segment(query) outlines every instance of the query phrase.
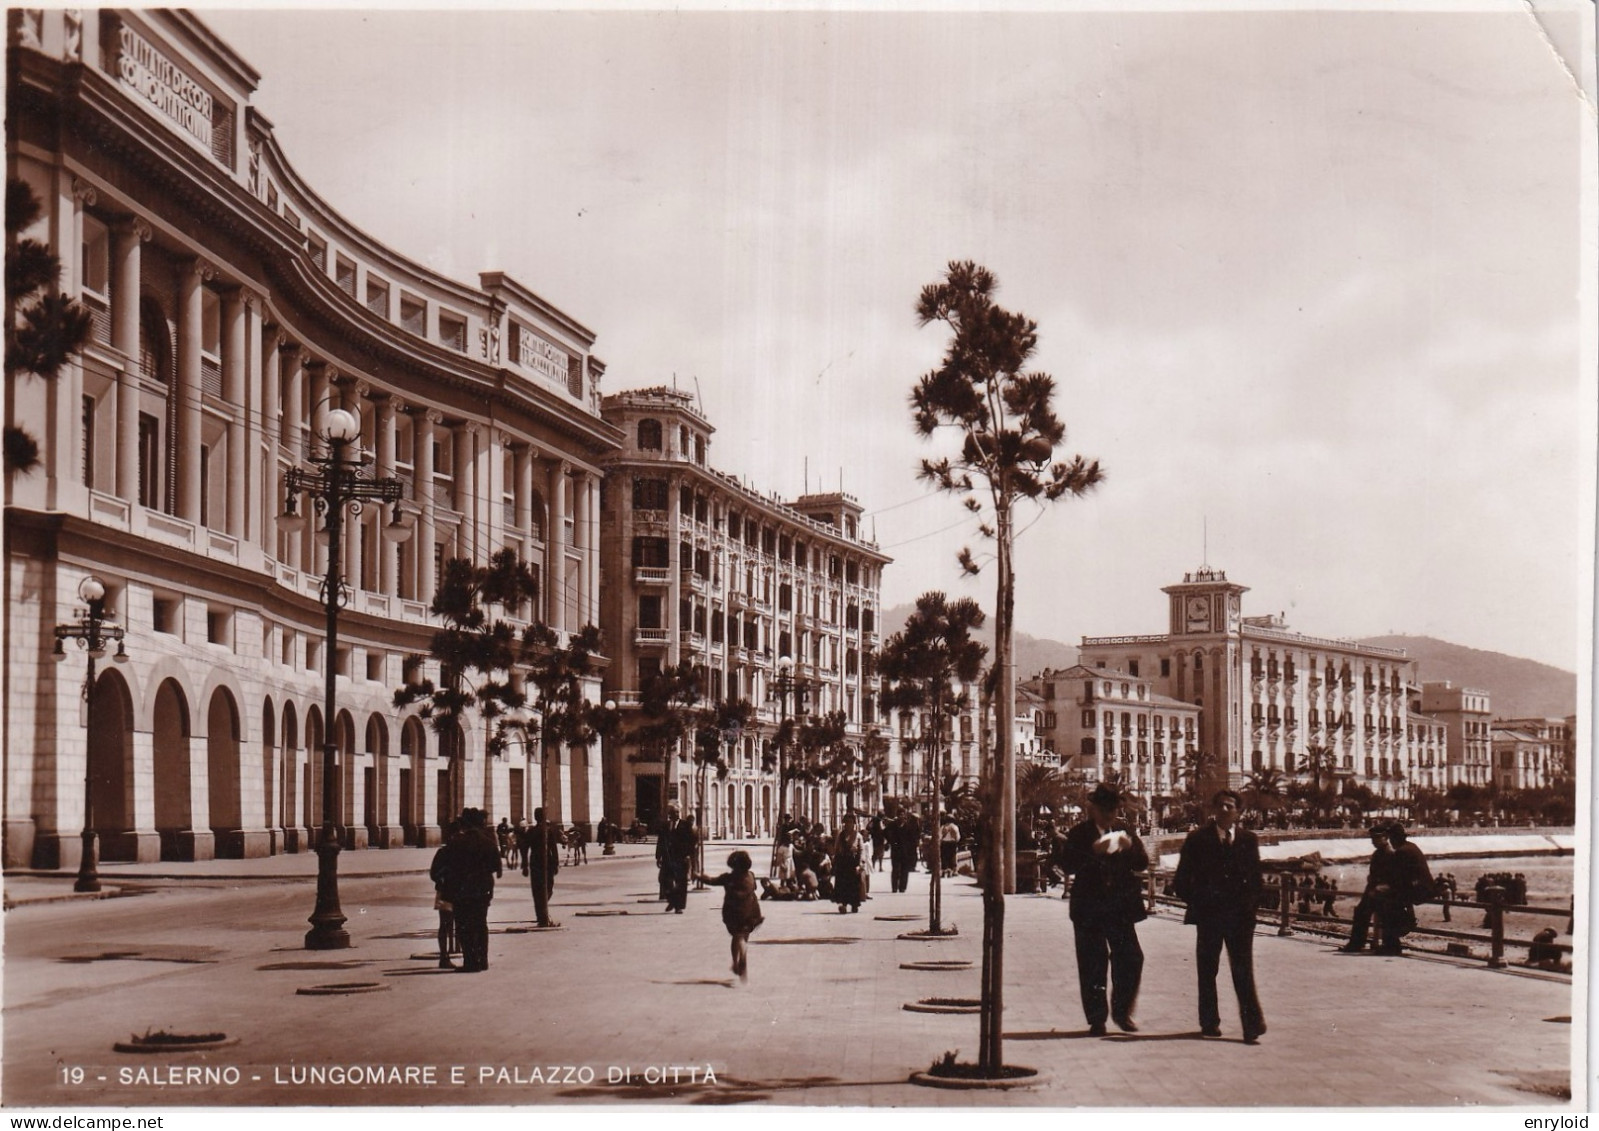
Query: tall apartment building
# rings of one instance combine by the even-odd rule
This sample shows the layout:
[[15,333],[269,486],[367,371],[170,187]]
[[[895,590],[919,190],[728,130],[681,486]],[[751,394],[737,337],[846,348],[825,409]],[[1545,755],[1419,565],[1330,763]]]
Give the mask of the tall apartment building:
[[[850,747],[862,751],[874,729],[888,730],[878,715],[865,657],[879,645],[881,571],[890,561],[861,530],[862,506],[845,493],[810,494],[787,503],[755,491],[709,465],[712,425],[698,411],[690,394],[662,387],[621,392],[603,399],[602,416],[622,436],[622,446],[605,459],[601,560],[603,627],[613,660],[605,679],[606,694],[624,711],[624,734],[639,724],[639,693],[650,673],[687,662],[699,671],[706,702],[747,699],[759,710],[757,724],[736,744],[726,779],[709,781],[706,823],[712,835],[767,835],[780,812],[776,776],[762,770],[762,753],[783,715],[845,713]],[[606,808],[623,822],[656,820],[662,798],[693,804],[689,745],[662,755],[629,739],[613,745],[605,766]],[[802,783],[790,792],[793,810],[833,823],[840,803],[833,789]],[[791,680],[805,692],[777,697],[778,660],[793,660]],[[874,779],[858,785],[854,804],[862,808],[877,804]]]
[[1414,710],[1442,723],[1446,731],[1447,765],[1442,788],[1459,784],[1486,786],[1492,779],[1493,726],[1489,692],[1479,689],[1458,687],[1449,681],[1424,682],[1412,697]]
[[1412,723],[1407,696],[1415,681],[1414,664],[1403,651],[1291,632],[1281,616],[1243,616],[1241,598],[1248,588],[1228,580],[1224,572],[1203,567],[1162,590],[1168,597],[1169,630],[1159,635],[1083,637],[1080,652],[1084,666],[1148,681],[1150,692],[1197,708],[1197,747],[1214,758],[1203,790],[1240,785],[1249,773],[1272,768],[1291,776],[1305,771],[1307,753],[1314,750],[1331,757],[1333,774],[1342,781],[1359,781],[1379,794],[1397,799],[1409,796],[1413,768]]
[[[599,472],[622,438],[601,416],[593,332],[508,276],[492,272],[467,285],[426,270],[358,230],[302,181],[251,101],[258,74],[199,20],[182,10],[13,9],[9,14],[7,171],[43,201],[43,215],[27,233],[60,257],[59,291],[92,314],[92,341],[52,382],[24,375],[8,385],[7,418],[39,441],[40,467],[6,476],[5,866],[75,867],[88,783],[106,859],[185,859],[304,850],[320,826],[323,731],[330,727],[337,744],[341,834],[352,847],[436,842],[444,805],[437,735],[391,702],[408,654],[426,651],[439,560],[515,548],[541,575],[541,607],[523,611],[563,630],[599,620]],[[320,448],[323,419],[336,406],[356,412],[373,473],[402,480],[411,539],[397,546],[380,537],[380,507],[348,516],[343,554],[348,592],[336,655],[327,656],[319,590],[328,556],[315,535],[279,529],[286,473]],[[541,803],[567,822],[600,817],[600,751],[517,751],[489,758],[480,723],[465,733],[466,802],[515,819]],[[101,665],[88,719],[83,718],[83,656],[52,663],[53,628],[76,617],[78,584],[89,573],[103,578],[131,662]],[[321,717],[324,664],[337,670],[337,717]]]

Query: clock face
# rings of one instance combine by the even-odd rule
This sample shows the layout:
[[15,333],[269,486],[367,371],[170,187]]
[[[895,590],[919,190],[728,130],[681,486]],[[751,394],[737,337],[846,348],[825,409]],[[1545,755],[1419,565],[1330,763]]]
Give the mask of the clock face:
[[1189,631],[1205,631],[1209,629],[1210,623],[1209,601],[1203,597],[1195,596],[1188,599],[1186,625]]

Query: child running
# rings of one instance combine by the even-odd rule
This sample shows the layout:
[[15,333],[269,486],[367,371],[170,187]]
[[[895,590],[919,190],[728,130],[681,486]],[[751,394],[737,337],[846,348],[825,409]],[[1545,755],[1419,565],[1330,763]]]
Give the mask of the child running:
[[703,882],[724,887],[722,919],[731,937],[732,970],[742,982],[747,981],[747,947],[749,934],[764,922],[758,897],[756,880],[752,873],[752,859],[745,850],[734,850],[726,860],[731,871],[715,877],[699,876]]

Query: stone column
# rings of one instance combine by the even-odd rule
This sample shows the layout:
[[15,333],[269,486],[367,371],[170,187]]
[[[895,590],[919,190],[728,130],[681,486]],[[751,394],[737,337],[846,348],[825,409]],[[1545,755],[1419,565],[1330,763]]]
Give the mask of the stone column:
[[249,415],[249,399],[247,395],[247,311],[242,291],[233,288],[223,298],[223,399],[231,411],[225,430],[227,455],[226,512],[221,527],[229,534],[242,540],[245,536],[245,507],[247,480],[246,422]]
[[[266,421],[277,411],[275,383],[268,381],[266,371],[268,353],[264,339],[263,299],[255,293],[244,292],[247,349],[246,366],[247,399],[245,436],[246,464],[245,507],[243,537],[269,555],[272,532],[272,516],[276,514],[275,456],[265,450],[263,440],[267,427]],[[273,402],[268,405],[267,390],[270,383],[273,387]]]
[[[280,442],[287,451],[291,465],[301,463],[306,455],[304,426],[306,410],[306,390],[305,367],[307,356],[296,344],[288,343],[281,350],[281,379],[284,384],[283,409],[280,421]],[[313,515],[306,510],[299,512],[306,516],[306,534],[295,532],[288,534],[285,541],[284,563],[296,569],[305,570],[306,544]],[[286,501],[280,489],[278,505],[285,505]],[[308,506],[308,500],[297,500],[297,507]]]
[[476,560],[476,532],[473,514],[475,490],[473,482],[474,458],[474,442],[478,429],[474,422],[462,422],[453,429],[453,451],[452,472],[454,479],[453,507],[461,516],[453,556]]
[[601,546],[600,481],[598,475],[590,473],[585,480],[588,499],[588,538],[586,544],[586,560],[585,567],[587,571],[589,601],[584,623],[598,625],[600,621],[600,562]]
[[420,508],[415,536],[417,560],[417,599],[425,604],[432,602],[437,586],[434,551],[436,536],[434,478],[434,429],[442,420],[442,415],[433,409],[422,409],[413,414],[415,438],[414,466],[415,470],[414,497]]
[[275,328],[263,336],[261,365],[262,371],[261,450],[265,465],[265,482],[260,535],[263,548],[268,558],[275,561],[287,561],[287,553],[279,554],[279,545],[287,546],[287,539],[279,539],[277,520],[286,502],[279,453],[286,427],[285,404],[287,387],[283,371],[282,338],[280,331]]
[[[535,449],[529,444],[523,444],[516,449],[514,471],[516,478],[517,510],[516,515],[517,525],[521,533],[521,555],[524,561],[532,563],[534,551],[533,529],[535,524],[533,510]],[[542,599],[530,610],[530,616],[536,620],[541,619]],[[548,578],[541,580],[541,595],[548,585]]]
[[[394,472],[397,427],[394,401],[387,395],[379,395],[371,399],[375,412],[376,474],[381,477],[393,476]],[[383,538],[381,532],[389,520],[388,508],[379,507],[376,519],[379,535],[377,546],[380,564],[377,574],[377,587],[385,596],[392,597],[398,595],[398,546]]]
[[566,502],[565,487],[570,466],[563,460],[554,460],[548,470],[549,521],[545,539],[546,551],[547,624],[559,634],[567,629],[566,617],[567,597],[565,589],[565,534]]
[[151,229],[141,221],[130,219],[112,229],[113,280],[112,285],[112,346],[124,356],[118,375],[117,403],[116,494],[128,502],[137,502],[139,482],[140,326],[141,270],[141,244],[152,236]]
[[177,512],[181,518],[198,524],[201,512],[201,416],[202,286],[215,275],[215,269],[203,260],[195,259],[182,269],[178,312],[177,395]]

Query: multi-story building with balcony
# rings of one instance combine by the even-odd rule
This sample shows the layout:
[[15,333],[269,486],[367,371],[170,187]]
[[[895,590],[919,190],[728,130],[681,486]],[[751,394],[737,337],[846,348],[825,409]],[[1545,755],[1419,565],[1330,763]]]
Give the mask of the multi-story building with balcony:
[[1547,787],[1562,777],[1571,733],[1564,718],[1523,717],[1508,719],[1494,719],[1492,725],[1492,779],[1502,789],[1522,790]]
[[[775,775],[762,770],[763,752],[784,715],[817,717],[838,710],[847,718],[847,745],[863,753],[874,729],[890,730],[878,714],[866,657],[878,647],[881,573],[890,560],[863,534],[860,503],[845,493],[810,494],[788,503],[755,491],[707,462],[713,429],[688,393],[662,387],[627,391],[604,398],[602,416],[622,437],[622,447],[605,459],[601,562],[603,624],[613,659],[604,686],[624,714],[624,736],[638,727],[640,692],[651,673],[686,663],[697,669],[705,702],[748,700],[758,709],[758,722],[738,739],[725,780],[708,782],[706,822],[711,835],[767,835],[781,810]],[[663,799],[691,804],[689,744],[674,751],[646,750],[630,738],[613,745],[605,767],[607,808],[624,823],[656,821]],[[834,822],[845,791],[804,783],[790,788],[793,811]],[[876,804],[876,781],[858,781],[853,802],[861,809]],[[776,695],[781,657],[792,659],[789,695]]]
[[[180,10],[14,9],[9,14],[7,175],[32,187],[44,210],[28,233],[60,258],[59,293],[82,304],[93,320],[90,343],[52,382],[21,374],[7,389],[7,420],[38,440],[40,467],[6,475],[5,865],[75,866],[88,788],[105,858],[149,860],[303,850],[321,825],[323,732],[337,741],[340,833],[352,847],[435,842],[446,812],[437,734],[391,704],[411,654],[426,653],[433,626],[428,611],[441,559],[513,548],[540,573],[540,606],[519,611],[564,631],[599,619],[599,473],[621,437],[601,416],[593,331],[500,272],[466,284],[430,272],[358,230],[300,179],[251,99],[259,76],[196,17]],[[409,541],[396,545],[379,536],[388,513],[349,511],[342,548],[348,592],[335,656],[326,655],[321,586],[328,554],[316,535],[279,528],[286,473],[318,450],[323,419],[336,406],[356,412],[372,473],[402,480]],[[542,803],[565,822],[598,819],[601,787],[599,751],[520,751],[489,758],[480,722],[464,734],[466,803],[515,819]],[[53,626],[73,619],[79,580],[98,574],[126,635],[127,664],[102,665],[86,720],[81,656],[52,664]],[[337,717],[322,718],[323,671],[337,671]],[[827,595],[846,597],[847,581],[828,578]]]
[[1152,692],[1193,706],[1198,711],[1197,748],[1210,759],[1203,790],[1240,785],[1250,773],[1272,768],[1290,776],[1307,772],[1307,755],[1330,759],[1330,771],[1341,781],[1358,781],[1382,796],[1399,799],[1409,796],[1412,753],[1407,729],[1409,692],[1415,681],[1414,664],[1402,650],[1293,633],[1280,616],[1242,616],[1241,598],[1248,588],[1228,580],[1224,572],[1202,567],[1168,588],[1169,632],[1157,635],[1082,638],[1083,665],[1149,680]]
[[1157,811],[1182,788],[1188,760],[1197,750],[1199,710],[1192,704],[1158,693],[1152,678],[1106,667],[1077,666],[1045,671],[1020,685],[1043,700],[1047,720],[1053,723],[1043,740],[1059,752],[1062,768],[1074,778],[1089,782],[1113,781],[1135,794]]
[[1493,726],[1489,692],[1474,688],[1458,687],[1449,681],[1424,682],[1412,696],[1412,710],[1441,722],[1446,730],[1447,762],[1442,788],[1460,784],[1485,787],[1493,779],[1492,762]]

